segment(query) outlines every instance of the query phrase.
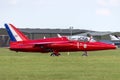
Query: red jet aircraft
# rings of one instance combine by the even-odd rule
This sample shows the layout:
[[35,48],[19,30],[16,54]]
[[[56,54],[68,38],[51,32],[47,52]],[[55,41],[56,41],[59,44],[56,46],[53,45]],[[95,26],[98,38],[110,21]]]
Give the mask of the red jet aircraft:
[[116,49],[116,46],[114,45],[104,43],[100,42],[86,42],[74,41],[76,40],[72,41],[67,38],[68,37],[64,37],[60,36],[62,37],[47,38],[35,40],[31,40],[29,39],[20,31],[11,24],[5,24],[5,27],[9,35],[10,39],[10,50],[13,50],[17,52],[21,51],[22,52],[37,52],[46,53],[51,52],[51,56],[58,56],[61,54],[58,52],[69,52],[82,51],[86,52],[83,55],[87,56],[87,51],[94,51],[101,50]]

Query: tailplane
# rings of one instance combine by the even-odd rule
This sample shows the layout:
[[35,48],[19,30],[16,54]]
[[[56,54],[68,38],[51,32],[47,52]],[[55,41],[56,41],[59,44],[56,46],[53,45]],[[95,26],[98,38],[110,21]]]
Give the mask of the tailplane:
[[11,41],[15,42],[18,41],[25,41],[29,40],[23,33],[16,28],[14,28],[16,27],[11,24],[6,24],[4,25],[9,35]]

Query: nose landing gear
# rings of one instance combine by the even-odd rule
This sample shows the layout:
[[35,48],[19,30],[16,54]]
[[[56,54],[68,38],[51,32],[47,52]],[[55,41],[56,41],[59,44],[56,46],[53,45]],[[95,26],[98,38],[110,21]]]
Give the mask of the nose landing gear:
[[84,56],[88,56],[87,51],[83,51],[85,52],[81,55]]

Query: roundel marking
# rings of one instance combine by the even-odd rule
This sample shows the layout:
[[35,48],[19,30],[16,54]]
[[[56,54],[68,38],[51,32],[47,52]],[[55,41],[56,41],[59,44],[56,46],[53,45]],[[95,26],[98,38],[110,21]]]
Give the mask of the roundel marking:
[[82,47],[87,48],[87,44],[83,44],[85,45]]

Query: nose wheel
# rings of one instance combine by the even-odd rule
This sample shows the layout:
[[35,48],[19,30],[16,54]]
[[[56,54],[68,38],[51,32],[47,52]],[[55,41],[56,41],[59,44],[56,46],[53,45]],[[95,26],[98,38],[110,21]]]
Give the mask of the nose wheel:
[[88,56],[87,51],[83,51],[85,52],[81,55],[84,56]]

